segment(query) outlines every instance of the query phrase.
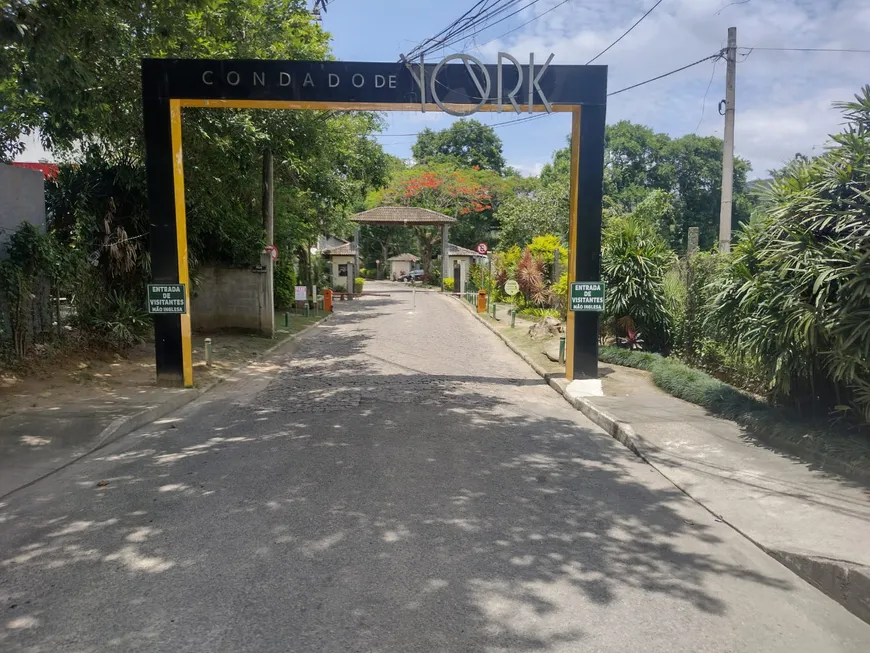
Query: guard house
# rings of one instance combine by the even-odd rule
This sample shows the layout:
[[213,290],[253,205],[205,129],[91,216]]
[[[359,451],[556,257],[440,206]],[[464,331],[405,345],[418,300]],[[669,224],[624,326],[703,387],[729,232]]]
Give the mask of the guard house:
[[388,259],[390,266],[390,279],[395,281],[406,275],[411,271],[415,269],[419,259],[415,255],[408,253],[403,253]]
[[337,286],[344,286],[345,290],[353,290],[353,279],[359,275],[359,271],[356,267],[356,258],[357,250],[354,244],[349,242],[344,242],[343,244],[321,251],[323,257],[329,260],[330,264],[331,280],[333,288]]
[[470,267],[481,259],[486,259],[476,252],[454,244],[449,243],[447,247],[448,262],[447,266],[442,266],[449,271],[449,278],[454,279],[454,284],[453,291],[458,293],[465,292],[466,285],[470,276]]

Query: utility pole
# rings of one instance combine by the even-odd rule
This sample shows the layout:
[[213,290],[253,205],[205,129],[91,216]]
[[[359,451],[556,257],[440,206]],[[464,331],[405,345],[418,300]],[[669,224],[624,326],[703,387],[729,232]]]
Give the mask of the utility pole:
[[731,231],[733,204],[734,127],[735,123],[735,87],[737,43],[737,27],[729,27],[728,32],[728,44],[726,54],[727,67],[726,73],[725,119],[721,203],[719,225],[719,253],[730,253],[731,241]]
[[266,149],[263,154],[263,176],[262,183],[263,191],[262,206],[263,222],[266,240],[267,245],[274,245],[274,202],[273,179],[273,156],[270,149]]
[[[267,246],[274,245],[274,197],[273,174],[273,158],[271,149],[267,148],[263,154],[262,189],[262,211],[264,232]],[[261,256],[261,263],[265,268],[265,288],[261,292],[262,301],[259,309],[260,321],[260,332],[274,338],[275,329],[274,318],[274,263],[270,254],[264,252]]]

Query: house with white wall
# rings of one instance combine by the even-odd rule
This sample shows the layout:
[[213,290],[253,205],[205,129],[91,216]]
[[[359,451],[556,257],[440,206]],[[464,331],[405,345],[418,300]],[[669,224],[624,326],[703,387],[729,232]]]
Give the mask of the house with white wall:
[[459,285],[454,284],[454,292],[464,292],[470,276],[470,266],[486,258],[481,256],[476,252],[456,245],[448,242],[448,258],[449,278],[454,278],[459,277]]
[[395,281],[407,274],[412,270],[416,269],[416,265],[419,260],[415,255],[408,253],[403,253],[388,259],[390,266],[389,278]]
[[343,244],[323,250],[320,254],[330,262],[331,284],[334,289],[337,286],[342,286],[347,290],[353,288],[353,279],[359,275],[358,271],[354,269],[354,265],[356,253],[356,249],[352,242],[343,241]]

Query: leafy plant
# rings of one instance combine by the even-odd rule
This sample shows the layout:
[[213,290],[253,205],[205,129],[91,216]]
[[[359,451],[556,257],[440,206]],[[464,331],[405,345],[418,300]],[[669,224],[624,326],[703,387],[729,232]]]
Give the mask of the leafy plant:
[[655,228],[646,221],[633,215],[613,219],[604,231],[602,247],[602,276],[607,285],[607,294],[603,321],[609,323],[615,335],[628,333],[618,328],[620,318],[630,318],[638,331],[644,332],[650,345],[656,349],[665,349],[670,345],[671,331],[671,319],[664,284],[664,277],[675,261],[675,257]]
[[454,280],[452,277],[444,280],[443,284],[444,286],[444,290],[450,292],[454,291]]
[[354,280],[354,293],[362,293],[365,280],[363,277],[356,277]]
[[843,133],[832,136],[834,144],[826,153],[811,161],[798,161],[768,186],[761,213],[743,228],[727,266],[715,283],[710,322],[733,349],[756,360],[773,396],[793,404],[798,410],[830,413],[848,407],[866,422],[870,422],[870,229],[867,216],[870,212],[870,87],[865,86],[853,102],[839,103],[848,121]]

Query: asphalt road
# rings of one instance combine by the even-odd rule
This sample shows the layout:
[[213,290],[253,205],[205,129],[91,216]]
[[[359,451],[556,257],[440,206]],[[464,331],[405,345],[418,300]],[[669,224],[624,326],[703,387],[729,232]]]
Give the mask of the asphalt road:
[[0,650],[38,652],[132,651],[203,652],[604,652],[860,652],[870,651],[870,627],[796,577],[684,495],[572,409],[454,300],[429,293],[398,294],[339,303],[334,318],[304,339],[301,350],[239,376],[183,410],[8,498],[0,509]]

